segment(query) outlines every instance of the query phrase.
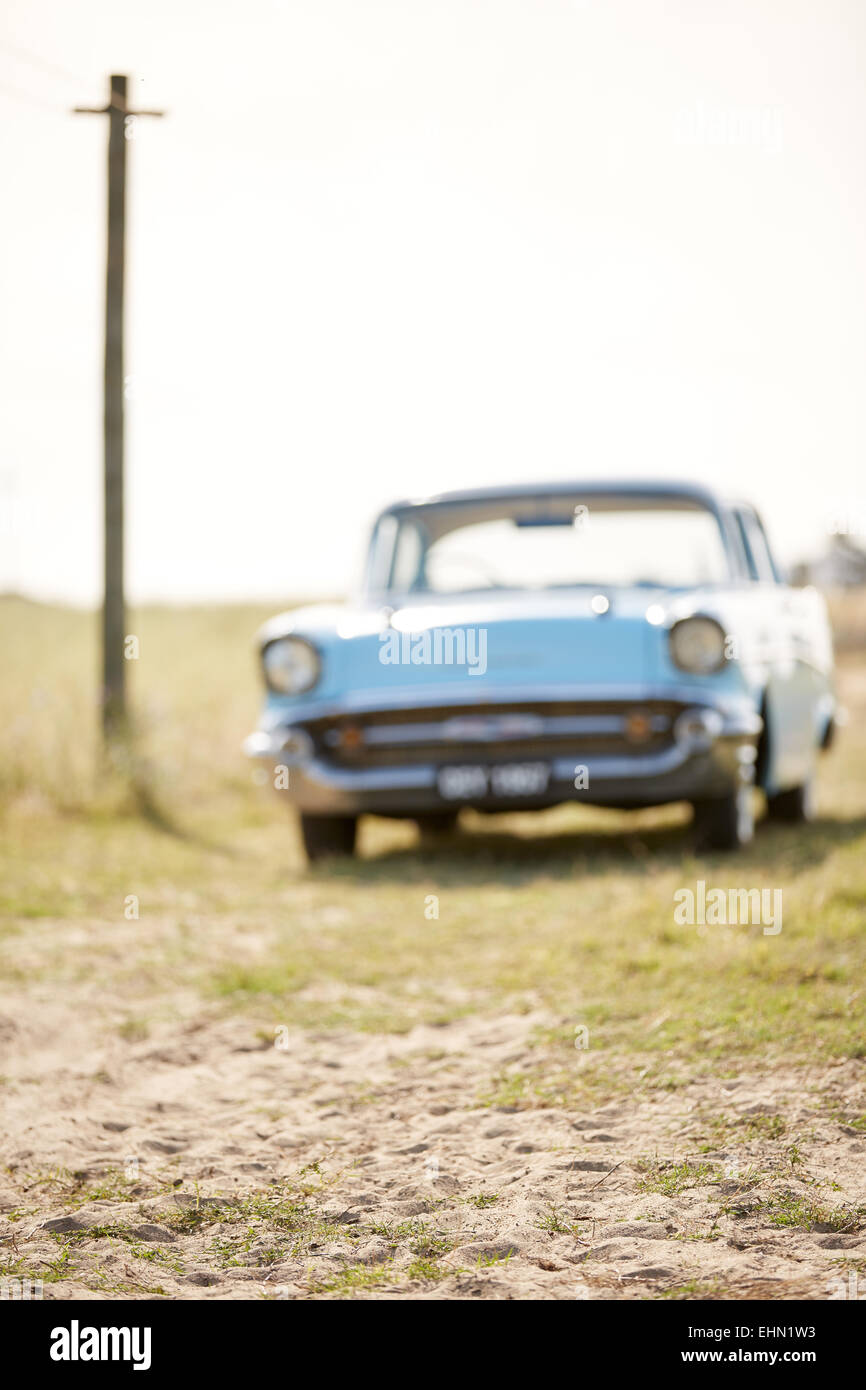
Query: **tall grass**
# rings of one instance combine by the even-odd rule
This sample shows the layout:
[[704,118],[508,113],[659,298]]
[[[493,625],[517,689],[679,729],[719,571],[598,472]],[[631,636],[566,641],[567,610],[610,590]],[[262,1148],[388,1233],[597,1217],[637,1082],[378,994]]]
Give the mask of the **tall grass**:
[[5,668],[0,691],[0,796],[6,804],[24,798],[67,812],[132,809],[141,798],[183,814],[229,796],[246,795],[251,787],[250,769],[239,748],[243,737],[255,726],[260,689],[252,636],[273,609],[272,605],[182,608],[150,607],[130,612],[127,631],[139,638],[139,657],[127,664],[133,735],[128,762],[107,777],[100,752],[100,680],[99,619],[96,613],[7,598],[0,600],[0,634]]

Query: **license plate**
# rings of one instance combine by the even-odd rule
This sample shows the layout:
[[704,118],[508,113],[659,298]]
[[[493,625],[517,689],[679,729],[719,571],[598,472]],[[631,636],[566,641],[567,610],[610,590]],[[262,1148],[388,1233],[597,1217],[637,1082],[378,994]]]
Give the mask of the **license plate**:
[[469,801],[488,797],[501,798],[526,797],[539,795],[545,791],[549,782],[550,768],[546,763],[532,762],[491,765],[457,765],[443,768],[439,771],[437,781],[440,794],[444,799]]

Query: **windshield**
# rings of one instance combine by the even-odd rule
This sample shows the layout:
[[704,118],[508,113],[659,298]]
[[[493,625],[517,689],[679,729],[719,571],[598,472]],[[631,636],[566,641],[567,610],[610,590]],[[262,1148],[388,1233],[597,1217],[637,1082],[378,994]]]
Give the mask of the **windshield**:
[[699,505],[630,503],[622,498],[594,499],[585,505],[571,497],[450,506],[432,504],[385,517],[376,535],[370,587],[401,593],[453,594],[496,589],[543,590],[585,586],[604,588],[627,586],[683,588],[724,583],[730,575],[721,529],[715,515]]

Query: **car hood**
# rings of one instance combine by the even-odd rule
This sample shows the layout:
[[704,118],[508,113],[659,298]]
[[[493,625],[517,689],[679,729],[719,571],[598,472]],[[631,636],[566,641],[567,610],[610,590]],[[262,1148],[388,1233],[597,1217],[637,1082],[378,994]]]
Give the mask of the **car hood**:
[[644,683],[659,677],[660,629],[646,618],[653,604],[667,612],[683,598],[658,589],[640,588],[605,592],[609,607],[600,614],[597,590],[477,593],[432,600],[427,596],[388,607],[360,603],[338,608],[313,607],[282,616],[268,624],[261,635],[265,641],[291,633],[308,638],[322,654],[323,677],[308,701],[352,694],[351,703],[366,704],[381,696],[389,705],[421,697],[482,701],[490,695],[501,696],[504,688],[542,685],[574,692],[575,687]]

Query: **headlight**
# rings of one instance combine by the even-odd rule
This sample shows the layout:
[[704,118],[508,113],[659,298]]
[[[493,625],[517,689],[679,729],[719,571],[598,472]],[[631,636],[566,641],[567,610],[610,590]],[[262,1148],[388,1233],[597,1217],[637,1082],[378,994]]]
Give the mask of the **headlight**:
[[716,621],[708,617],[697,616],[684,619],[674,624],[669,633],[670,654],[674,663],[681,669],[692,673],[704,675],[716,671],[724,664],[726,639],[724,631]]
[[261,654],[266,683],[271,690],[283,694],[296,695],[311,689],[319,679],[321,665],[317,652],[310,643],[298,637],[287,637],[274,640],[267,644]]

